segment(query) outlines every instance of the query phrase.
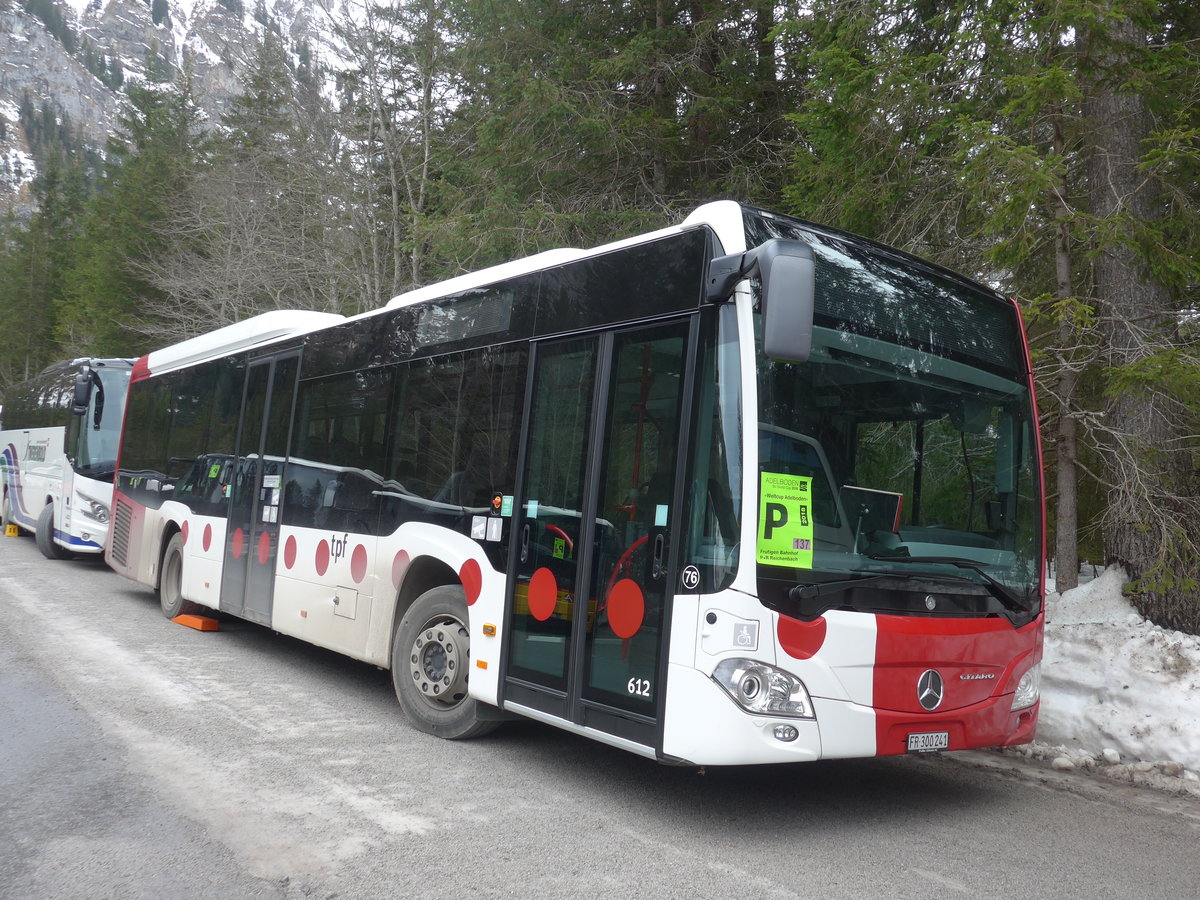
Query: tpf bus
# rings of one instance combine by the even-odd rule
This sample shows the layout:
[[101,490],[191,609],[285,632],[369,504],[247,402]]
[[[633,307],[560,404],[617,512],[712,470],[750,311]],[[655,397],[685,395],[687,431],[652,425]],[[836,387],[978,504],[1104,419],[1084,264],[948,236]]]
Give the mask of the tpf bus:
[[1017,307],[994,291],[917,258],[841,232],[726,201],[703,206],[678,226],[585,252],[562,249],[413,291],[354,319],[278,311],[147,355],[134,371],[119,464],[108,562],[118,571],[158,590],[168,617],[198,606],[231,614],[389,669],[400,704],[415,727],[448,738],[467,738],[516,713],[662,761],[701,764],[768,763],[1018,744],[1032,739],[1038,711],[1043,624],[1043,512],[1040,455],[1029,358]]
[[0,422],[0,521],[7,532],[11,525],[34,533],[39,548],[46,557],[60,559],[76,554],[100,555],[107,536],[114,470],[128,384],[134,360],[81,358],[51,365],[39,375],[6,391]]

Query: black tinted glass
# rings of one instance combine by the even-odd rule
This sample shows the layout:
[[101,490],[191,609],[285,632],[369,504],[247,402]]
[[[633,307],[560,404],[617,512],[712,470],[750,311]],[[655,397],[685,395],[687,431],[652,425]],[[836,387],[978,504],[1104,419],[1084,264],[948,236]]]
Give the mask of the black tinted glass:
[[896,251],[844,233],[833,232],[794,219],[747,209],[745,220],[749,248],[774,238],[801,240],[812,246],[817,256],[816,322],[841,331],[866,335],[933,352],[943,357],[981,364],[995,371],[1016,375],[1020,370],[1013,365],[1024,358],[1012,305],[1000,295]]

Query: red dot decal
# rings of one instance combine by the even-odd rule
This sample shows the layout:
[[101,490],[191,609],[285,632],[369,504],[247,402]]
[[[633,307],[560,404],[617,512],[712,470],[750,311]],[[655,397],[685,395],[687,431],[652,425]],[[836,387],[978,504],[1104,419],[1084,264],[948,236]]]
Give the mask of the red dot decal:
[[328,568],[330,560],[330,550],[328,542],[323,539],[317,546],[315,558],[315,566],[318,575],[324,575]]
[[480,595],[482,586],[482,576],[480,567],[477,561],[473,559],[468,559],[459,570],[459,577],[464,589],[468,606],[473,605]]
[[619,581],[613,586],[608,598],[608,614],[609,624],[615,634],[624,639],[632,638],[640,628],[643,622],[645,613],[645,604],[643,592],[637,583],[631,579],[626,578]]
[[409,564],[410,558],[406,551],[401,550],[397,552],[393,560],[391,575],[394,588],[399,589],[403,575]]
[[294,536],[289,536],[285,542],[284,553],[284,563],[286,568],[290,570],[295,564],[297,553],[297,544]]
[[181,529],[181,534],[182,542],[185,546],[187,544],[189,533],[189,525],[187,521],[183,521]]
[[826,622],[822,617],[810,622],[805,622],[786,616],[780,615],[777,630],[781,648],[790,656],[797,659],[809,659],[819,651],[826,637]]
[[235,531],[232,542],[232,552],[235,559],[240,559],[244,549],[245,539],[242,529],[238,527]]
[[542,567],[534,572],[529,583],[527,596],[530,613],[537,621],[547,621],[554,612],[557,598],[557,582],[555,576],[548,568]]
[[368,555],[365,547],[361,544],[356,546],[352,554],[351,561],[351,574],[355,583],[361,583],[366,575],[368,563]]
[[202,543],[203,550],[207,552],[210,549],[212,541],[212,528],[211,524],[206,524],[203,532]]
[[264,531],[260,535],[258,543],[257,557],[260,564],[266,565],[269,560],[271,548],[270,534]]

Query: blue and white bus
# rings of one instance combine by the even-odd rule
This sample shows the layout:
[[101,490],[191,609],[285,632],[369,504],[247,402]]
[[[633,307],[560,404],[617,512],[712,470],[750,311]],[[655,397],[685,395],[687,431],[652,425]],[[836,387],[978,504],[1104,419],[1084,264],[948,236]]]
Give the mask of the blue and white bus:
[[0,418],[0,480],[3,492],[0,509],[5,534],[12,527],[34,533],[40,551],[49,558],[64,559],[74,554],[100,555],[107,536],[113,477],[127,391],[133,360],[80,358],[54,364],[35,377],[6,391]]

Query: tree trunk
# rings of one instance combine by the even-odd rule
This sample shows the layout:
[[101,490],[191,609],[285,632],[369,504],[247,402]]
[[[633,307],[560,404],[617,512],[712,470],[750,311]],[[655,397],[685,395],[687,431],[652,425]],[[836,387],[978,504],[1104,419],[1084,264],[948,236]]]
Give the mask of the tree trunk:
[[[1078,419],[1075,406],[1077,376],[1071,349],[1077,342],[1077,331],[1070,316],[1064,311],[1058,329],[1060,375],[1058,379],[1059,415],[1056,433],[1056,484],[1057,488],[1055,545],[1056,589],[1061,592],[1078,587],[1079,556],[1078,551],[1078,476],[1077,457]],[[1065,176],[1057,186],[1054,206],[1055,230],[1056,299],[1063,303],[1072,301],[1074,297],[1070,235],[1070,209],[1066,198],[1068,189]],[[1055,110],[1054,152],[1061,159],[1065,158],[1066,150],[1061,124],[1061,110]]]
[[[652,68],[652,91],[655,116],[661,124],[670,114],[670,100],[667,93],[665,69],[666,61],[661,58],[664,51],[660,50]],[[662,204],[667,193],[667,169],[663,142],[660,138],[655,140],[651,152],[651,184],[653,192],[653,203]],[[662,35],[668,18],[665,8],[665,0],[656,0],[654,11],[655,15],[654,26],[657,35]]]
[[[1087,170],[1091,210],[1097,221],[1096,290],[1107,364],[1111,371],[1140,362],[1169,343],[1174,334],[1169,293],[1151,279],[1133,241],[1134,232],[1161,217],[1160,198],[1154,181],[1138,168],[1143,144],[1151,127],[1144,97],[1131,87],[1131,68],[1146,45],[1146,34],[1130,20],[1113,16],[1089,28],[1085,38],[1092,73],[1084,87],[1084,114],[1089,124],[1090,152]],[[1110,398],[1105,413],[1105,469],[1110,495],[1103,536],[1107,558],[1124,566],[1134,581],[1130,594],[1139,611],[1156,623],[1185,630],[1200,631],[1200,615],[1194,593],[1200,566],[1197,558],[1195,502],[1197,498],[1190,443],[1171,399],[1163,388],[1153,386]]]

